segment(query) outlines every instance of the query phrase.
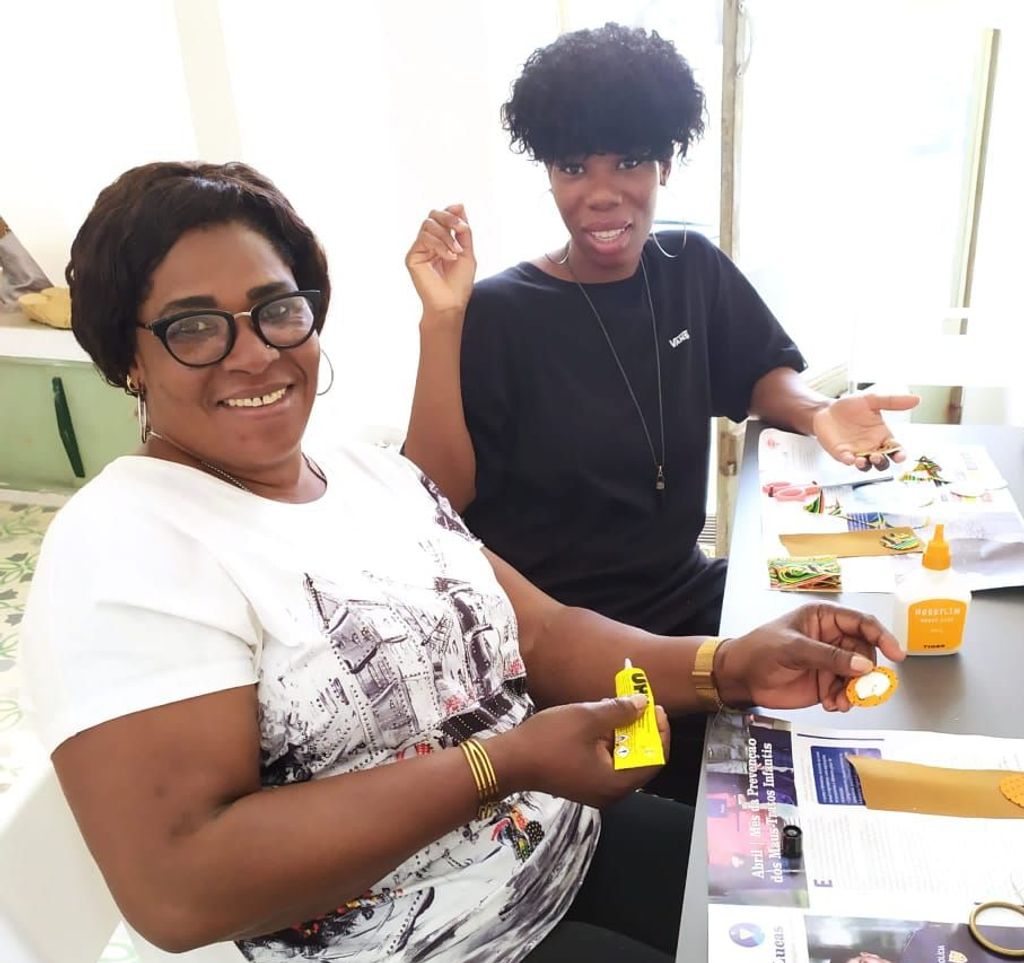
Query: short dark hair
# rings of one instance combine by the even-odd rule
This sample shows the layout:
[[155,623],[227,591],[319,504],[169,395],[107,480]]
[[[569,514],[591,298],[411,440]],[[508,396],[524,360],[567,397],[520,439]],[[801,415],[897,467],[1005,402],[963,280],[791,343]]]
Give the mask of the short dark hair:
[[124,388],[135,353],[138,320],[139,307],[148,295],[153,272],[182,235],[191,230],[226,223],[242,223],[265,236],[292,271],[300,289],[319,289],[322,295],[315,329],[322,329],[331,293],[326,257],[316,237],[270,180],[243,163],[157,162],[129,169],[102,191],[75,238],[65,275],[71,292],[73,334],[109,383]]
[[672,43],[654,32],[607,22],[604,27],[567,33],[531,54],[501,111],[503,126],[509,132],[512,148],[546,164],[597,153],[640,154],[646,159],[669,160],[676,151],[681,158],[704,131],[705,97],[688,64]]

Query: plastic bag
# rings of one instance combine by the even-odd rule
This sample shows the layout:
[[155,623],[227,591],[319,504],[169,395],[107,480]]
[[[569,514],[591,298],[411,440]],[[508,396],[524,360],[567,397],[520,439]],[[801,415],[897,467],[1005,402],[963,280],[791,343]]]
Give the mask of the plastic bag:
[[52,283],[10,229],[4,219],[0,216],[0,310],[16,309],[19,296],[31,292],[41,291],[53,287]]

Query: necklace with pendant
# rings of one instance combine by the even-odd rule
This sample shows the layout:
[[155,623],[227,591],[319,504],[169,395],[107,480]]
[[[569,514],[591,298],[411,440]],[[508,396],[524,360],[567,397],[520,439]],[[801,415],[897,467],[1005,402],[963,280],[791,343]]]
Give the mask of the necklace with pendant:
[[[232,485],[250,494],[255,494],[250,488],[233,475],[203,459],[193,452],[169,438],[150,428],[149,436],[154,437],[172,446],[196,461],[206,470],[218,476]],[[316,463],[303,452],[302,456],[305,463],[314,476],[327,486],[326,476]]]
[[644,434],[648,444],[655,470],[655,489],[660,492],[665,490],[666,484],[664,469],[665,457],[665,437],[661,367],[656,319],[650,285],[643,254],[641,254],[640,263],[650,315],[654,344],[657,378],[658,407],[660,434],[660,458],[656,451],[648,424],[633,387],[600,314],[583,284],[579,281],[567,259],[566,267],[590,308],[604,336],[640,419]]

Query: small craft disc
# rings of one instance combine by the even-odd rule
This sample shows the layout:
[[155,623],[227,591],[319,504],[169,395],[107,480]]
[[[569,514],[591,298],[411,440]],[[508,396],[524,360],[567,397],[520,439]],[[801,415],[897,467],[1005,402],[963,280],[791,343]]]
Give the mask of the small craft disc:
[[1006,776],[999,782],[999,789],[1006,799],[1018,806],[1024,808],[1024,773],[1017,773]]
[[863,707],[872,707],[882,704],[890,698],[898,686],[898,679],[894,671],[884,666],[877,666],[872,671],[850,680],[846,688],[846,694],[852,705]]

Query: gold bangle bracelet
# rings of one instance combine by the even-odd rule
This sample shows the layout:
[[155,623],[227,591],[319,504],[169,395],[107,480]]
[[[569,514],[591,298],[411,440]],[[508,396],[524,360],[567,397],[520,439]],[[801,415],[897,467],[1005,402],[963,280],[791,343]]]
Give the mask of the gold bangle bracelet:
[[479,804],[477,818],[481,820],[488,819],[495,812],[495,804],[502,799],[493,765],[486,750],[479,740],[471,738],[464,741],[460,746],[469,766],[477,792]]

